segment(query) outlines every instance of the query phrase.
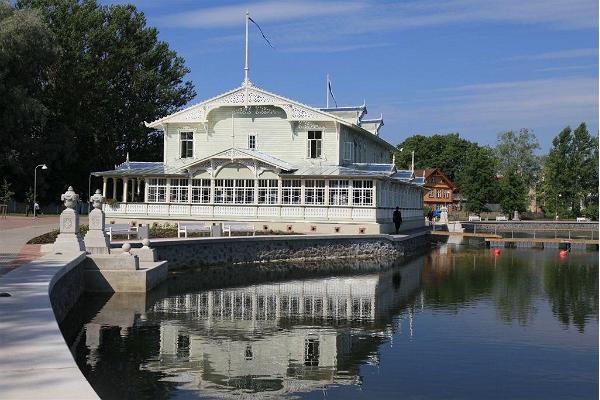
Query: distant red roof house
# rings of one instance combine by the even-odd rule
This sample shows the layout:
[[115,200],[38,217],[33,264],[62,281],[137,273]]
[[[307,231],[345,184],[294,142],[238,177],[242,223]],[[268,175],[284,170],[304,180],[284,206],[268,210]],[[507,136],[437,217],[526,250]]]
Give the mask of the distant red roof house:
[[427,169],[414,170],[415,177],[424,177],[425,184],[424,185],[429,191],[424,196],[424,204],[436,209],[445,206],[453,209],[454,196],[457,189],[455,184],[438,168],[427,168]]

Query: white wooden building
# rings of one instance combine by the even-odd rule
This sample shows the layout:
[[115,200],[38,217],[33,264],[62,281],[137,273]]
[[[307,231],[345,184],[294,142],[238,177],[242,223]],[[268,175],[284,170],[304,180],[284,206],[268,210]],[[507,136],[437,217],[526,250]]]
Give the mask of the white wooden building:
[[411,229],[422,225],[424,220],[422,210],[423,184],[408,170],[396,170],[392,162],[394,147],[378,135],[384,119],[365,119],[366,106],[319,109],[305,105],[259,88],[247,81],[240,87],[152,122],[146,126],[165,132],[163,161],[151,162],[126,161],[112,170],[93,173],[103,178],[103,195],[114,200],[104,206],[108,220],[134,220],[138,222],[200,220],[212,223],[227,221],[250,221],[259,230],[276,230],[324,233],[376,233],[392,231],[392,214],[395,207],[400,207],[404,222],[401,229]]

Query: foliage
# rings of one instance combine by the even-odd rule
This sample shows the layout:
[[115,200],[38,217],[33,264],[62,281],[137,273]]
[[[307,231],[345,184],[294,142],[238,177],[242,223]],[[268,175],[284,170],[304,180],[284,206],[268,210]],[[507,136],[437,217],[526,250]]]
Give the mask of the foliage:
[[94,0],[18,0],[15,6],[0,2],[0,81],[0,121],[10,136],[0,144],[0,176],[15,176],[16,193],[25,193],[34,165],[44,162],[49,166],[51,172],[38,175],[38,194],[43,199],[56,199],[67,183],[77,189],[87,188],[88,172],[111,168],[124,159],[126,153],[138,160],[161,159],[162,135],[148,131],[142,124],[176,111],[195,96],[193,85],[183,78],[189,71],[184,62],[167,44],[158,40],[157,29],[146,26],[146,17],[132,5],[100,5]]
[[24,200],[27,205],[32,205],[34,200],[34,193],[32,187],[29,187],[25,194]]
[[[59,229],[55,229],[50,232],[41,235],[33,238],[28,241],[27,244],[50,244],[55,242],[60,232]],[[89,229],[89,225],[82,224],[80,227],[80,233],[83,237],[87,233]]]
[[485,147],[475,147],[468,152],[467,156],[469,161],[460,172],[458,179],[458,185],[462,194],[467,198],[465,206],[467,211],[471,212],[478,213],[484,210],[484,205],[495,200],[495,196],[498,190],[498,183],[496,177],[496,162],[492,149]]
[[153,223],[149,228],[149,234],[150,238],[172,238],[177,237],[177,224],[171,224],[167,223],[163,224]]
[[500,194],[500,202],[503,212],[511,216],[513,215],[514,211],[523,212],[527,210],[528,196],[528,188],[525,180],[522,174],[518,172],[514,166],[509,166],[500,180],[499,184]]
[[590,206],[592,211],[595,204],[597,210],[598,194],[598,139],[591,136],[588,131],[586,126],[584,122],[573,132],[569,126],[564,129],[554,138],[552,147],[544,164],[542,192],[543,208],[546,213],[552,215],[556,213],[561,217],[576,217],[582,215],[582,208]]
[[536,182],[541,166],[539,157],[535,155],[535,151],[540,148],[539,143],[535,135],[529,129],[525,128],[517,132],[509,131],[498,134],[498,142],[495,148],[495,153],[498,160],[499,173],[504,176],[511,170],[515,170],[525,182],[526,186],[530,187]]
[[2,184],[0,187],[0,204],[4,204],[7,205],[9,204],[14,193],[11,189],[11,184],[5,179],[4,179]]
[[450,179],[456,183],[459,173],[469,162],[468,156],[469,152],[479,147],[477,144],[461,138],[457,132],[445,135],[435,135],[428,137],[421,135],[415,135],[408,138],[398,145],[397,148],[404,150],[396,152],[396,167],[403,169],[408,169],[411,163],[411,152],[415,151],[415,169],[434,168],[440,168]]

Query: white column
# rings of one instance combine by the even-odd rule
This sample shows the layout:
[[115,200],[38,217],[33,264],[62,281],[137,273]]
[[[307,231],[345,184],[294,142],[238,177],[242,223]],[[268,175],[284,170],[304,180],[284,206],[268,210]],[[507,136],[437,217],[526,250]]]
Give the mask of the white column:
[[147,178],[144,178],[144,202],[147,203],[148,201],[148,182]]
[[129,179],[127,178],[123,178],[123,188],[122,201],[123,203],[127,203],[128,191],[128,183]]
[[118,200],[117,195],[117,179],[116,177],[112,177],[113,188],[112,197],[114,200]]
[[353,205],[353,180],[349,179],[348,182],[349,182],[348,187],[348,204],[351,208]]
[[103,177],[103,185],[102,194],[106,199],[107,191],[107,177]]

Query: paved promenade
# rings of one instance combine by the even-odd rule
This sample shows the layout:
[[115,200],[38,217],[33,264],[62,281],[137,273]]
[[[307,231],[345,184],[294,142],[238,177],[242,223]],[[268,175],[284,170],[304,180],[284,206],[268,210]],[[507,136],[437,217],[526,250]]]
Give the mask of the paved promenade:
[[[37,218],[21,216],[9,216],[6,218],[0,218],[0,277],[17,267],[33,260],[40,256],[40,245],[25,245],[30,239],[58,228],[59,220],[59,216],[44,216]],[[87,223],[87,217],[81,217],[81,223]]]

